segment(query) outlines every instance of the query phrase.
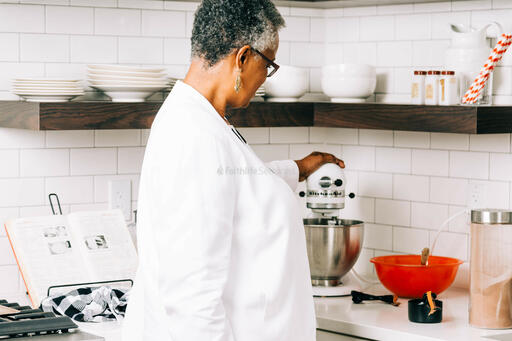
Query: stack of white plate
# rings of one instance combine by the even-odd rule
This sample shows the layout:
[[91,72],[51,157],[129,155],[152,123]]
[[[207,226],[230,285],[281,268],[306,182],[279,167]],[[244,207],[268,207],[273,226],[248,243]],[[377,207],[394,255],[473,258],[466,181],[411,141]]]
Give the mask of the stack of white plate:
[[65,102],[77,96],[85,94],[79,80],[73,79],[41,78],[19,78],[12,81],[12,92],[17,95],[31,102]]
[[257,90],[255,94],[255,97],[261,97],[265,96],[266,92],[265,87],[264,85],[261,85]]
[[104,92],[111,97],[113,102],[144,102],[145,99],[154,93],[170,86],[168,80],[163,68],[146,68],[130,66],[114,65],[87,65],[87,77],[91,87]]

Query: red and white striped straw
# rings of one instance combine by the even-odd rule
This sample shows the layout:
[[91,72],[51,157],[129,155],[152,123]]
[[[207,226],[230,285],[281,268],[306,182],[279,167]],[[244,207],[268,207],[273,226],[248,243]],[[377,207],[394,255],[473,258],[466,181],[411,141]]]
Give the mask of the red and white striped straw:
[[502,34],[499,40],[494,48],[491,53],[486,63],[482,68],[479,73],[479,74],[473,82],[465,94],[463,98],[462,103],[469,104],[474,104],[477,100],[486,84],[490,76],[491,72],[502,58],[504,54],[512,43],[512,35],[508,34]]

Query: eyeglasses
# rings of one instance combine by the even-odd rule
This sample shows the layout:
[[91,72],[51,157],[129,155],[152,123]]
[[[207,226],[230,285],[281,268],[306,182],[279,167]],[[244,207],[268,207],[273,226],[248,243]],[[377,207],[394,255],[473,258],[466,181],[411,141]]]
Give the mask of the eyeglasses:
[[267,68],[267,78],[272,76],[272,75],[276,73],[280,66],[273,61],[271,60],[258,50],[251,47],[251,49],[259,55],[268,63]]

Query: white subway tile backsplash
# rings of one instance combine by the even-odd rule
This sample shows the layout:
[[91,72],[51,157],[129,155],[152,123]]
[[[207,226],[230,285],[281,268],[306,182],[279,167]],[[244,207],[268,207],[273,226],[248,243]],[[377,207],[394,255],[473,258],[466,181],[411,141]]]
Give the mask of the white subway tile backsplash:
[[354,267],[355,271],[357,271],[358,274],[362,274],[363,276],[370,277],[371,275],[372,279],[375,276],[374,271],[374,266],[369,260],[375,256],[375,251],[371,249],[363,248]]
[[393,247],[393,230],[391,226],[382,225],[374,224],[365,224],[364,229],[365,229],[363,246],[366,248],[378,249],[383,250],[391,250]]
[[450,176],[455,177],[479,179],[489,179],[489,153],[467,152],[461,152],[451,151],[450,154]]
[[393,199],[403,200],[418,201],[429,201],[429,178],[424,176],[402,175],[393,175]]
[[462,233],[470,233],[470,212],[468,212],[466,207],[462,206],[449,206],[449,218],[455,217],[448,223],[448,230],[445,229],[445,231],[455,232]]
[[[268,162],[276,160],[283,160],[289,158],[289,145],[277,145],[264,144],[260,145],[253,145],[252,148],[254,151],[260,158],[263,162]],[[307,155],[300,153],[299,159]]]
[[359,40],[360,24],[359,26],[360,20],[356,17],[348,17],[344,18],[337,19],[337,32],[336,41],[345,42],[355,42]]
[[[447,232],[442,232],[437,239],[435,247],[432,253],[437,256],[451,257],[459,259],[464,261],[468,260],[468,234],[463,234]],[[437,232],[435,231],[430,231],[430,240],[433,242]]]
[[[312,152],[316,151],[328,153],[332,154],[341,159],[342,152],[341,154],[341,148],[339,145],[327,144],[290,144],[289,147],[289,158],[296,160],[304,158]],[[278,147],[282,145],[277,144],[272,146]]]
[[452,11],[479,10],[488,9],[492,8],[492,0],[469,0],[467,1],[452,1]]
[[185,25],[186,17],[186,13],[184,12],[165,11],[143,10],[142,13],[142,35],[146,36],[173,37],[181,37],[185,36],[186,23]]
[[0,5],[0,32],[8,32],[12,33],[16,32],[35,33],[43,33],[45,29],[45,19],[44,6],[34,5],[1,4]]
[[315,42],[324,42],[325,40],[326,34],[326,30],[325,19],[323,18],[311,18],[310,25],[310,41]]
[[[2,49],[0,49],[0,62],[10,61],[13,62],[18,61],[19,57],[19,34],[15,33],[0,33],[0,46],[2,46]],[[1,9],[1,4],[0,7]]]
[[393,93],[394,89],[394,69],[392,68],[376,68],[377,78],[376,90],[374,91],[377,93]]
[[60,202],[64,205],[93,202],[93,176],[80,176],[78,177],[53,177],[47,178],[45,183],[46,193],[55,193],[58,195]]
[[[429,40],[425,41],[413,41],[413,59],[412,64],[416,67],[437,67],[441,66],[445,64],[445,56],[446,52],[450,45],[449,40]],[[412,74],[409,76],[412,77]]]
[[0,266],[0,278],[2,278],[2,285],[1,292],[7,294],[11,293],[16,293],[20,290],[19,285],[19,273],[17,265],[7,265],[5,266]]
[[164,64],[189,64],[190,60],[190,51],[191,47],[189,39],[174,38],[164,39]]
[[239,132],[246,140],[249,144],[267,144],[270,142],[269,135],[270,135],[269,128],[263,127],[252,127],[250,128],[236,128]]
[[512,8],[512,2],[509,0],[492,0],[492,8],[496,9],[505,8]]
[[[376,43],[372,42],[359,42],[355,43],[343,43],[343,62],[348,63],[376,65],[377,63],[377,47]],[[339,63],[339,61],[336,62]]]
[[343,158],[345,162],[346,168],[350,170],[356,170],[371,171],[375,170],[375,147],[355,146],[351,146],[345,145],[342,152]]
[[[512,67],[496,67],[494,72],[493,89],[493,93],[499,95],[512,95]],[[512,10],[511,13],[512,16]]]
[[60,176],[69,174],[69,149],[26,149],[20,151],[20,175],[23,177],[46,176]]
[[506,153],[510,152],[510,134],[486,134],[482,135],[470,135],[470,150],[473,151],[504,152]]
[[370,16],[368,17],[361,17],[360,22],[360,41],[374,41],[391,40],[395,39],[395,16]]
[[141,8],[148,9],[164,9],[164,1],[158,0],[118,0],[118,7],[121,8],[130,8],[143,9]]
[[295,41],[304,42],[310,40],[310,18],[300,17],[285,17],[286,24],[286,28],[285,26],[280,32],[280,40],[287,41]]
[[97,147],[106,147],[129,146],[139,146],[141,139],[141,131],[137,129],[129,129],[111,130],[108,129],[104,130],[94,130],[94,145]]
[[270,143],[307,143],[309,139],[309,127],[270,127]]
[[448,176],[449,170],[449,151],[429,150],[412,150],[412,174],[423,175]]
[[[345,183],[346,187],[345,188],[346,195],[350,193],[354,193],[356,195],[360,195],[359,191],[358,190],[358,183],[359,173],[356,171],[345,170],[344,172],[345,174]],[[345,199],[348,200],[352,200],[349,198]]]
[[449,216],[448,215],[449,210],[448,206],[444,205],[424,203],[419,203],[413,202],[411,209],[411,226],[420,228],[424,228],[433,230],[437,230]]
[[70,5],[74,6],[101,7],[116,7],[117,5],[117,0],[104,0],[100,1],[94,0],[70,0]]
[[6,235],[4,225],[7,221],[18,218],[19,216],[19,209],[16,207],[10,207],[6,208],[0,208],[0,237]]
[[122,36],[127,35],[136,36],[141,34],[141,18],[140,10],[130,9],[95,8],[95,34],[108,35],[117,35]]
[[492,153],[490,155],[490,179],[497,180],[501,180],[512,181],[512,154]]
[[393,146],[393,131],[383,130],[379,130],[359,129],[359,144],[362,145],[386,146]]
[[[19,150],[0,150],[0,160],[2,160],[2,167],[0,167],[0,178],[4,178],[19,177]],[[0,230],[2,225],[0,220]],[[0,216],[1,218],[1,211]]]
[[400,131],[394,131],[394,143],[395,147],[402,147],[423,148],[430,148],[430,134],[425,132]]
[[413,228],[393,227],[393,251],[402,252],[412,254],[419,254],[424,247],[429,244],[429,232],[426,230],[417,229]]
[[316,127],[309,127],[309,143],[321,143],[344,144],[351,144],[355,145],[358,144],[358,130],[350,128],[338,128]]
[[414,6],[414,12],[447,12],[451,11],[451,0],[446,2],[424,3],[416,3],[412,6]]
[[409,41],[399,41],[395,42],[377,42],[377,66],[384,67],[403,67],[412,65],[412,43]]
[[483,207],[495,208],[504,209],[508,209],[509,205],[510,195],[509,182],[487,181],[470,180],[469,183],[470,186],[475,185],[479,185],[484,187],[483,199],[484,203]]
[[324,17],[325,11],[324,9],[320,8],[308,8],[294,7],[290,7],[289,11],[290,9],[289,15],[294,16],[316,17]]
[[393,192],[393,178],[392,174],[383,173],[363,172],[359,172],[358,180],[359,182],[358,187],[358,191],[357,195],[362,196],[368,197],[385,198],[392,198]]
[[93,8],[58,6],[46,6],[46,33],[73,34],[93,34],[94,29]]
[[375,220],[374,212],[375,212],[375,198],[356,197],[352,199],[347,199],[345,203],[345,209],[341,210],[340,217],[347,219],[352,219],[361,220],[364,222],[374,222]]
[[[119,37],[119,49],[118,51],[120,63],[133,63],[156,64],[160,64],[164,62],[163,57],[164,57],[163,48],[164,44],[161,38],[152,38],[130,37]],[[148,51],[152,51],[152,53],[148,53]]]
[[0,128],[0,149],[9,148],[9,149],[18,148],[43,148],[45,144],[45,136],[44,131],[36,131],[21,129],[4,128]]
[[398,15],[395,19],[396,23],[395,27],[396,31],[396,40],[409,40],[430,39],[431,35],[431,24],[430,15],[426,14],[408,14],[404,15]]
[[114,37],[92,36],[72,36],[70,39],[70,60],[74,63],[116,63],[118,56],[118,39]]
[[325,51],[324,51],[322,43],[312,43],[292,42],[291,44],[290,61],[292,65],[303,67],[319,67],[323,66],[324,56]]
[[59,148],[94,147],[94,130],[63,130],[61,131],[46,131],[46,148]]
[[71,175],[92,175],[115,174],[117,170],[117,154],[115,148],[83,148],[79,149],[71,149],[70,159],[71,167]]
[[179,1],[164,1],[164,8],[167,10],[191,11],[195,11],[199,5],[200,4],[195,2]]
[[186,29],[185,36],[189,39],[192,35],[194,19],[195,17],[194,12],[187,12],[186,15]]
[[98,176],[94,176],[94,203],[107,203],[109,199],[108,196],[108,191],[109,181],[116,180],[131,180],[131,193],[132,199],[138,199],[138,193],[140,177],[139,175],[134,175],[114,175]]
[[118,174],[129,174],[140,173],[144,156],[145,148],[143,147],[127,147],[125,148],[119,148],[118,153]]
[[413,11],[413,4],[402,4],[398,5],[381,5],[377,6],[377,14],[380,15],[391,14],[395,14],[412,13]]
[[434,149],[459,150],[469,150],[469,135],[465,134],[440,133],[431,133],[431,148]]
[[409,67],[405,68],[394,68],[394,86],[395,84],[394,91],[396,93],[400,93],[405,94],[409,96],[411,92],[412,75],[414,71],[412,68]]
[[376,150],[376,170],[381,172],[404,173],[411,173],[411,149],[395,148],[390,148],[378,147]]
[[16,178],[14,179],[0,179],[0,207],[14,207],[18,206],[41,205],[45,201],[44,184],[44,178]]
[[460,205],[466,205],[467,197],[467,193],[468,179],[459,179],[445,178],[431,177],[430,182],[430,200],[431,202],[447,204]]
[[343,16],[367,16],[376,15],[377,13],[377,7],[375,6],[367,6],[365,7],[348,7],[343,9]]
[[20,61],[25,62],[69,62],[69,41],[68,37],[64,35],[44,34],[21,34],[20,39]]
[[7,237],[0,237],[0,266],[11,265],[15,265],[16,263],[13,252],[9,243],[9,241]]
[[471,12],[467,11],[468,12],[449,12],[435,13],[431,15],[432,39],[451,39],[451,33],[450,24],[462,24],[468,26],[470,25],[471,16]]
[[382,199],[376,199],[375,204],[375,222],[379,224],[396,225],[405,226],[409,226],[410,224],[411,203],[407,201],[401,201]]

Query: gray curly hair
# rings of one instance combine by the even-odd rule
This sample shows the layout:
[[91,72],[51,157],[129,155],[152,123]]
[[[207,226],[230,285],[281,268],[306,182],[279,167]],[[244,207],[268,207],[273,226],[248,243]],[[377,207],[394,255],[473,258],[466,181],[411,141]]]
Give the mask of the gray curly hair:
[[192,50],[192,58],[198,57],[204,59],[211,67],[235,50],[245,45],[249,45],[258,50],[263,51],[270,48],[275,49],[277,46],[278,30],[285,25],[284,19],[270,0],[203,0],[195,14],[191,40]]

